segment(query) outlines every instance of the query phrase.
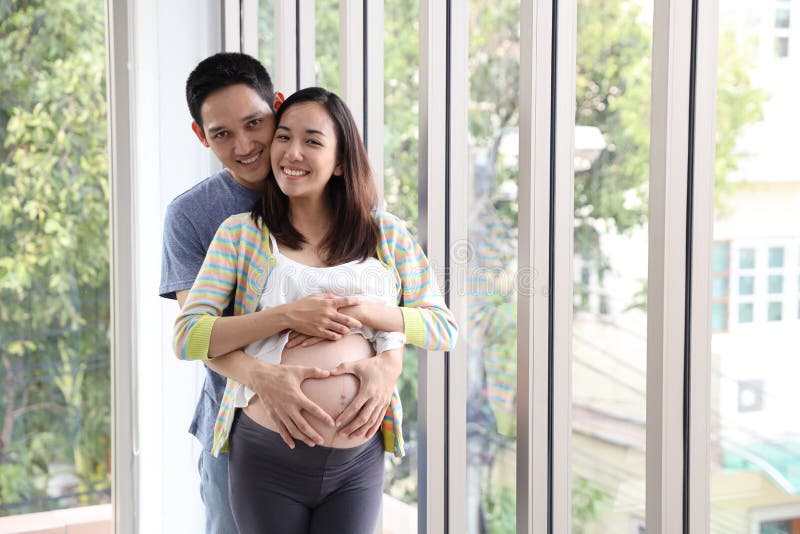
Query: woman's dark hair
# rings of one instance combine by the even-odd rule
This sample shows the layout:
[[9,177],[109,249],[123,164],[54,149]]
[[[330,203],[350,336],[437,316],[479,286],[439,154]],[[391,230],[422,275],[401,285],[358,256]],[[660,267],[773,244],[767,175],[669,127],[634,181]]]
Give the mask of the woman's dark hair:
[[[336,265],[358,259],[364,260],[375,255],[378,242],[378,228],[371,214],[378,201],[366,150],[352,115],[346,104],[335,94],[319,87],[301,89],[287,98],[279,108],[276,115],[276,125],[280,124],[283,114],[295,104],[314,102],[320,104],[328,113],[332,120],[337,142],[336,159],[342,171],[342,176],[335,175],[327,183],[325,193],[331,211],[333,223],[319,247],[328,265]],[[262,198],[254,207],[251,214],[256,224],[261,220],[280,243],[292,249],[299,249],[308,240],[291,224],[289,199],[280,189],[270,168]]]

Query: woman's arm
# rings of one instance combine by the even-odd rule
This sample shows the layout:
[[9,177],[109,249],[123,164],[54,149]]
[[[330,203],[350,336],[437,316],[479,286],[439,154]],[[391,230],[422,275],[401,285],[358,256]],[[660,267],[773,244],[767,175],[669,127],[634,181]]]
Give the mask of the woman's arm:
[[401,284],[401,305],[397,307],[369,301],[364,301],[355,306],[340,310],[376,330],[405,332],[407,343],[430,350],[441,351],[451,350],[456,345],[458,330],[453,314],[448,308],[438,287],[434,272],[421,248],[399,219],[392,216],[387,216],[380,219],[381,232],[385,240],[381,250],[382,256],[390,258],[400,278]]
[[223,312],[234,296],[239,278],[245,275],[238,270],[239,258],[238,240],[242,225],[228,225],[222,223],[210,245],[206,257],[179,316],[176,320],[173,342],[175,354],[182,359],[206,359],[225,354],[287,329],[291,329],[321,338],[334,340],[361,326],[360,321],[339,312],[337,308],[357,304],[359,299],[325,294],[311,296],[291,303],[249,314],[226,317],[222,317]]
[[[446,305],[435,278],[435,274],[422,250],[400,220],[388,215],[381,222],[381,230],[386,242],[382,247],[381,254],[385,259],[391,259],[401,281],[401,306],[392,306],[373,301],[364,300],[356,305],[338,309],[343,313],[376,330],[391,332],[402,332],[406,335],[407,343],[430,350],[443,351],[451,350],[456,345],[458,330],[453,314]],[[323,339],[302,333],[292,333],[287,347],[314,345]]]
[[222,317],[216,320],[211,331],[208,351],[209,357],[215,357],[286,330],[290,329],[325,339],[336,340],[349,333],[352,328],[358,328],[362,325],[358,320],[338,311],[339,308],[351,306],[358,303],[358,299],[353,297],[340,297],[328,294],[310,296],[300,300],[245,315]]

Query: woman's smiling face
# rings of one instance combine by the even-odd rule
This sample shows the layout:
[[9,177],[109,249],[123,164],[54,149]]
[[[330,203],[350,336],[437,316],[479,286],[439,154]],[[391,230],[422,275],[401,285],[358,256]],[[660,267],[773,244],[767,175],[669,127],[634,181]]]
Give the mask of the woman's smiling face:
[[315,200],[321,197],[331,176],[341,174],[341,169],[337,161],[337,139],[333,121],[324,107],[316,102],[302,102],[291,106],[283,112],[270,149],[272,168],[277,183],[282,192],[291,199],[304,199]]

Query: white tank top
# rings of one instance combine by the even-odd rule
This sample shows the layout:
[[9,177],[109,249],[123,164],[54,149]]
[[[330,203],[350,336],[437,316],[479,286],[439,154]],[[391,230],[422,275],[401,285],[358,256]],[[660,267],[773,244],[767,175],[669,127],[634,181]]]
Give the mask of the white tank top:
[[[314,294],[329,293],[341,296],[354,296],[366,300],[376,301],[391,306],[396,306],[399,288],[393,275],[377,258],[370,258],[364,261],[356,260],[332,267],[315,267],[304,265],[281,254],[276,239],[270,234],[273,252],[276,262],[259,301],[256,311],[296,301]],[[288,332],[276,334],[268,338],[251,343],[243,351],[249,355],[272,364],[279,364],[282,352],[288,341]],[[400,332],[388,332],[376,331],[366,326],[358,329],[352,329],[350,334],[359,334],[372,343],[376,353],[403,347],[406,336]],[[244,387],[239,389],[235,401],[236,408],[246,406],[254,392]]]

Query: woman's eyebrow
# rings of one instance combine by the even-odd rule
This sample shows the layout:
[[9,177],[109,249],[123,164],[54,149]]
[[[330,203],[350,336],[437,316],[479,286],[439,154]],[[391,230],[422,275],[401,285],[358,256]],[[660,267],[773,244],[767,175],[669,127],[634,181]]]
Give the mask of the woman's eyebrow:
[[[319,130],[313,129],[307,129],[304,133],[310,134],[314,134],[326,137],[325,133]],[[283,125],[278,125],[276,129],[281,130],[285,130],[290,132],[292,130],[288,127]]]

